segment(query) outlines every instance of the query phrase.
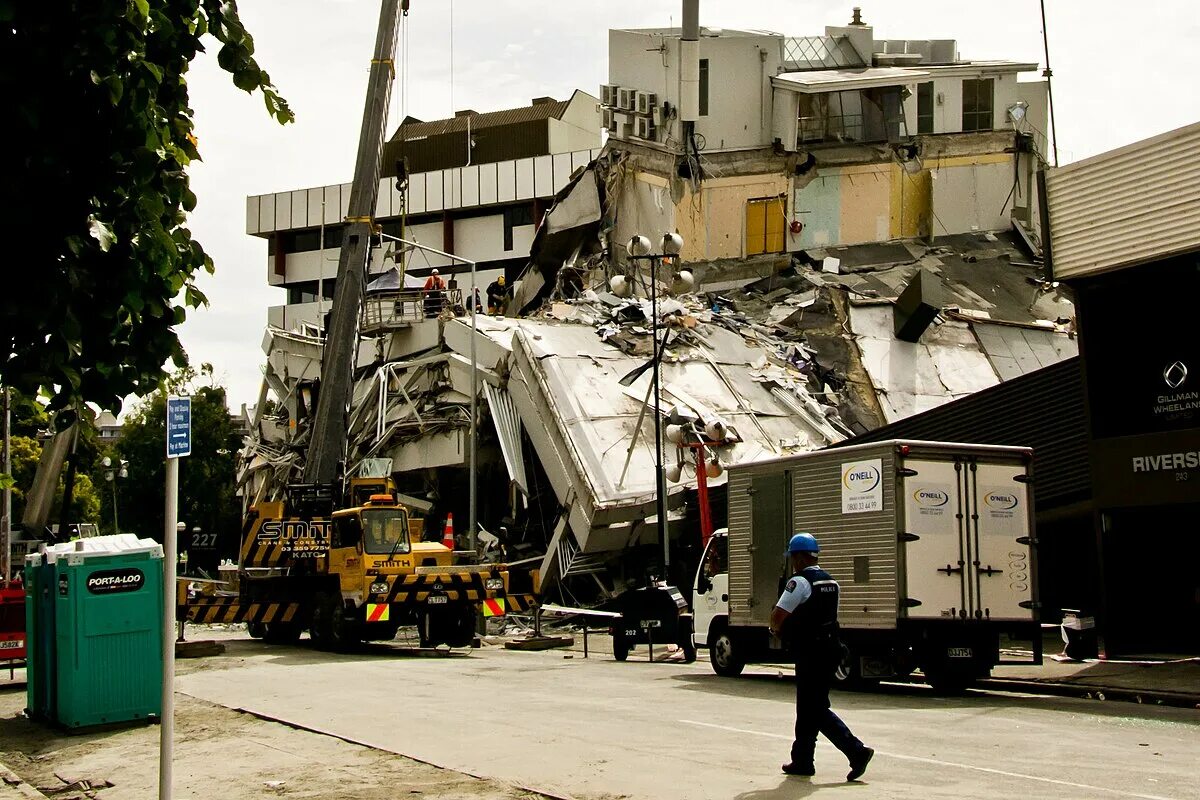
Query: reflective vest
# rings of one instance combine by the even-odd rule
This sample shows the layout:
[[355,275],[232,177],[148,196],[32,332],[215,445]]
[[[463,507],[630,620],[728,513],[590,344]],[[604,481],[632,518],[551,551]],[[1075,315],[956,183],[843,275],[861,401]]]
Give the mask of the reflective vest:
[[811,585],[812,592],[809,598],[798,606],[796,610],[789,615],[784,626],[784,639],[793,647],[804,647],[815,642],[837,636],[837,619],[840,587],[828,573],[816,566],[810,566],[801,571],[797,577],[802,577]]

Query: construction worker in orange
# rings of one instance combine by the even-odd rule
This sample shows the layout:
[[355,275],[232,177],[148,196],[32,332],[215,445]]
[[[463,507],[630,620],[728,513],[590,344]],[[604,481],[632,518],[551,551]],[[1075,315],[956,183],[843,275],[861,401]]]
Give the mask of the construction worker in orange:
[[439,314],[444,304],[446,284],[439,274],[438,270],[434,268],[423,286],[425,317],[434,317]]

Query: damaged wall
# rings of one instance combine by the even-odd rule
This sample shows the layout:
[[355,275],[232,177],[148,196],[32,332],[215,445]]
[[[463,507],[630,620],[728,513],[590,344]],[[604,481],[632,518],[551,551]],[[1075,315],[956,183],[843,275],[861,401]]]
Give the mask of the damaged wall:
[[743,257],[747,255],[746,236],[746,207],[749,200],[779,197],[788,193],[789,182],[782,170],[777,174],[764,174],[710,179],[703,181],[700,194],[696,195],[687,188],[675,211],[677,229],[684,240],[683,261],[701,261]]

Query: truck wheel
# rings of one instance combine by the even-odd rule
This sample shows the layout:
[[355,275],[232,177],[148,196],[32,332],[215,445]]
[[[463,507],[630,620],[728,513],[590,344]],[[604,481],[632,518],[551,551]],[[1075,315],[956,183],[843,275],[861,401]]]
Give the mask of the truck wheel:
[[425,612],[417,621],[421,647],[427,648],[445,644],[451,647],[466,647],[470,645],[474,637],[475,612],[473,606],[465,605],[459,608],[431,609]]
[[247,622],[246,625],[248,635],[254,639],[263,639],[266,634],[266,627],[264,623],[258,622]]
[[923,670],[926,681],[937,694],[945,696],[955,696],[962,695],[974,682],[974,678],[968,674],[957,671],[942,669]]
[[314,642],[320,649],[336,651],[346,650],[359,641],[351,623],[345,616],[342,600],[338,593],[319,593],[314,604],[311,631]]
[[266,623],[263,639],[268,642],[279,644],[292,644],[299,640],[302,630],[301,624],[294,622],[281,622]]
[[615,633],[612,641],[613,649],[613,654],[616,661],[623,662],[627,660],[631,647],[622,633]]
[[736,677],[743,671],[745,664],[734,642],[734,638],[728,628],[721,628],[711,637],[710,648],[710,662],[715,673],[723,677]]

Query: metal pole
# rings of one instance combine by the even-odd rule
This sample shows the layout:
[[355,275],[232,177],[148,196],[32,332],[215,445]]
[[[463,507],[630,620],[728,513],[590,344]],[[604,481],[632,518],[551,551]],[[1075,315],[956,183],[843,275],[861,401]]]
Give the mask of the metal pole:
[[172,800],[173,727],[174,719],[175,627],[174,621],[175,609],[179,466],[179,458],[168,458],[166,466],[165,513],[163,544],[163,581],[162,652],[163,671],[162,682],[160,732],[159,800]]
[[1051,135],[1053,149],[1054,167],[1058,166],[1057,138],[1055,125],[1052,89],[1052,70],[1050,64],[1045,9],[1045,0],[1041,0],[1040,6],[1043,32],[1044,50],[1046,61],[1046,66],[1042,76],[1046,78],[1048,97],[1048,101]]
[[[7,484],[2,493],[2,507],[0,507],[0,566],[2,582],[6,585],[11,576],[11,489]],[[11,453],[10,446],[11,426],[10,389],[6,386],[3,393],[3,415],[4,431],[3,438],[2,471],[11,478]]]
[[321,219],[319,248],[318,299],[317,297],[318,311],[317,326],[320,331],[324,331],[323,283],[324,272],[326,260],[325,253],[325,201],[323,197],[321,204]]
[[669,568],[669,530],[668,525],[662,438],[661,413],[659,329],[657,289],[657,269],[660,259],[653,256],[650,260],[650,276],[651,280],[653,357],[652,376],[654,400],[654,422],[656,469],[656,504],[658,524],[663,550],[663,572],[661,579],[666,581]]
[[119,468],[113,472],[112,489],[114,528],[114,534],[120,534],[119,528],[117,502],[117,481],[119,474]]
[[477,543],[477,476],[476,472],[478,411],[478,369],[476,349],[477,324],[476,279],[476,264],[471,262],[471,336],[470,349],[471,371],[470,436],[469,449],[469,549],[475,552]]

